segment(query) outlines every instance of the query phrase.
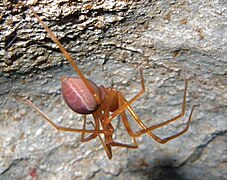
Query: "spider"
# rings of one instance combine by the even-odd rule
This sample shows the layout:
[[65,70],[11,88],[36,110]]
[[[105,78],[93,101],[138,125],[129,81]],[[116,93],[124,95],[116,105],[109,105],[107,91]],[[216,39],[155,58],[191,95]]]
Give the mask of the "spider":
[[[33,14],[47,32],[52,39],[58,46],[63,54],[79,76],[78,78],[68,77],[61,77],[61,84],[63,97],[67,105],[75,112],[84,115],[83,129],[78,129],[63,127],[56,124],[43,112],[28,99],[23,99],[23,102],[30,106],[55,128],[59,131],[81,133],[81,142],[86,142],[95,138],[99,138],[108,157],[110,160],[112,157],[112,147],[130,148],[134,149],[138,148],[138,144],[135,138],[145,134],[147,134],[156,141],[163,144],[180,136],[188,130],[194,109],[199,105],[194,105],[191,110],[186,127],[181,131],[163,139],[155,135],[152,130],[162,127],[172,122],[177,120],[185,115],[186,101],[186,95],[188,83],[188,79],[186,79],[185,84],[182,110],[180,114],[164,122],[148,127],[142,121],[131,106],[145,91],[145,86],[142,68],[140,69],[141,83],[141,89],[129,102],[125,99],[122,93],[113,88],[106,88],[103,86],[98,86],[92,81],[86,78],[80,70],[70,55],[62,45],[58,39],[34,11],[31,6],[29,7]],[[120,116],[126,130],[129,135],[132,139],[132,143],[130,144],[117,142],[113,139],[114,129],[111,123],[115,117]],[[129,123],[126,111],[130,112],[129,113],[141,129],[135,132],[134,132]],[[94,129],[86,129],[87,122],[85,117],[90,114],[93,116],[94,120],[91,124]],[[86,138],[85,134],[89,134]]]

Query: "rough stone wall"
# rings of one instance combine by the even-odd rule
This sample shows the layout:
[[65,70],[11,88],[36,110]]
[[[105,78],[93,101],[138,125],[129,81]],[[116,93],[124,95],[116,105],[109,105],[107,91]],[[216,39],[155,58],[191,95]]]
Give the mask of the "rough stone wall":
[[[123,1],[117,0],[105,1],[83,1],[55,0],[36,1],[25,3],[21,1],[11,1],[3,0],[0,4],[0,127],[0,179],[87,179],[91,178],[100,179],[177,179],[199,179],[226,179],[226,166],[227,92],[226,23],[226,1],[189,1],[185,0],[175,1]],[[71,111],[65,104],[61,95],[60,76],[76,76],[76,74],[47,34],[28,9],[27,4],[31,4],[35,10],[58,37],[85,75],[97,83],[106,86],[113,86],[124,94],[127,99],[132,98],[140,89],[140,80],[138,68],[143,66],[146,85],[146,93],[133,106],[140,117],[148,126],[164,121],[180,113],[184,86],[184,78],[190,78],[187,100],[186,116],[177,122],[154,131],[157,135],[164,137],[180,131],[184,126],[192,105],[200,103],[200,107],[196,109],[189,131],[181,137],[163,145],[144,135],[138,138],[139,148],[135,150],[129,150],[122,148],[113,148],[113,160],[108,159],[98,139],[85,143],[80,142],[80,134],[58,132],[29,107],[15,100],[15,97],[27,96],[55,122],[67,127],[82,128],[82,117]],[[120,141],[132,142],[121,124],[117,118],[113,123],[116,128],[116,139]],[[139,128],[130,119],[134,130]]]

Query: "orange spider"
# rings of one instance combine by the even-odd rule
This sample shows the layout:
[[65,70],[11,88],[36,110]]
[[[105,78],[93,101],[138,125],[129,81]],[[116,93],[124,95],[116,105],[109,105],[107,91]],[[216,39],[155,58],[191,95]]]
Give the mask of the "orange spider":
[[[162,127],[184,116],[185,115],[186,101],[186,96],[188,80],[185,81],[185,85],[182,109],[181,113],[175,117],[169,120],[153,126],[147,127],[137,115],[131,106],[131,104],[137,100],[145,91],[144,79],[143,76],[142,69],[140,69],[141,79],[141,84],[142,88],[136,96],[129,101],[127,101],[121,93],[113,88],[106,88],[103,86],[97,86],[93,81],[86,79],[72,58],[56,37],[35,12],[29,7],[34,15],[45,29],[54,42],[58,45],[61,51],[71,65],[78,74],[79,78],[63,77],[61,79],[62,93],[65,101],[70,108],[77,113],[84,115],[84,123],[82,129],[78,129],[62,127],[56,124],[44,113],[31,102],[28,99],[22,100],[27,104],[36,110],[48,122],[59,131],[76,132],[82,133],[81,138],[81,142],[85,142],[98,137],[102,144],[109,159],[112,159],[112,146],[131,148],[138,148],[136,137],[140,136],[145,133],[155,140],[160,143],[165,143],[183,134],[188,130],[194,109],[198,105],[194,105],[189,116],[186,127],[181,131],[171,136],[162,139],[154,134],[152,130]],[[113,140],[114,127],[111,124],[112,120],[117,116],[121,116],[121,119],[127,132],[132,138],[133,144],[120,143]],[[125,112],[127,109],[136,122],[142,129],[138,131],[134,132],[131,127]],[[86,115],[90,114],[92,114],[94,121],[92,123],[94,130],[86,129]],[[99,134],[104,134],[104,141],[100,135]],[[85,137],[85,133],[89,133],[89,136]]]

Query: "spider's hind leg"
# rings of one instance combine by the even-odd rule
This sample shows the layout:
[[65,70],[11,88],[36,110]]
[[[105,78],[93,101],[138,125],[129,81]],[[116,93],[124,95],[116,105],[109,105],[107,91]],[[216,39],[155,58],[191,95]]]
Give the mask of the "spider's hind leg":
[[[127,108],[134,119],[137,123],[142,129],[134,133],[134,136],[137,137],[141,135],[146,133],[151,137],[158,142],[163,144],[169,141],[178,137],[187,131],[189,127],[192,117],[193,111],[194,113],[194,108],[198,107],[200,105],[195,105],[192,107],[190,115],[187,121],[187,125],[186,126],[183,130],[179,132],[174,135],[162,139],[154,134],[153,132],[152,134],[152,130],[162,127],[170,123],[179,119],[185,115],[186,103],[186,96],[187,92],[188,80],[186,80],[185,84],[184,95],[183,100],[182,109],[181,113],[174,117],[164,122],[148,127],[145,125],[135,112],[130,105]],[[125,99],[123,100],[126,102],[127,102]]]
[[[85,139],[85,132],[83,132],[81,133],[81,137],[80,141],[82,142],[86,142],[97,137],[97,134],[95,133],[91,134],[87,137]],[[86,115],[83,116],[84,118],[83,130],[86,130],[86,126],[87,122],[86,119],[87,121],[86,116]],[[91,122],[94,128],[95,128],[95,125]]]
[[[125,111],[123,111],[120,113],[121,119],[124,125],[127,132],[128,132],[129,136],[131,136],[133,141],[133,144],[128,144],[114,141],[111,136],[111,138],[109,138],[109,140],[108,144],[112,145],[110,146],[114,146],[118,147],[134,149],[138,148],[138,144],[133,134],[133,132],[127,118]],[[117,94],[118,98],[118,101],[119,107],[123,105],[124,105],[125,102],[122,97],[123,97],[121,93],[119,93]]]

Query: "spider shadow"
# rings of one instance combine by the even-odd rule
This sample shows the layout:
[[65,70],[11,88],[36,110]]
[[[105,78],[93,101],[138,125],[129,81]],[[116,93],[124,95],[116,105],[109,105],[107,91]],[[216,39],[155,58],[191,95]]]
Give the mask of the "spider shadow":
[[176,165],[175,160],[164,157],[157,162],[148,163],[144,158],[138,158],[136,157],[132,159],[131,158],[128,164],[128,171],[132,176],[134,175],[138,177],[141,177],[141,179],[164,180],[187,180],[189,179],[185,177],[183,172],[181,172],[180,168],[177,166]]

